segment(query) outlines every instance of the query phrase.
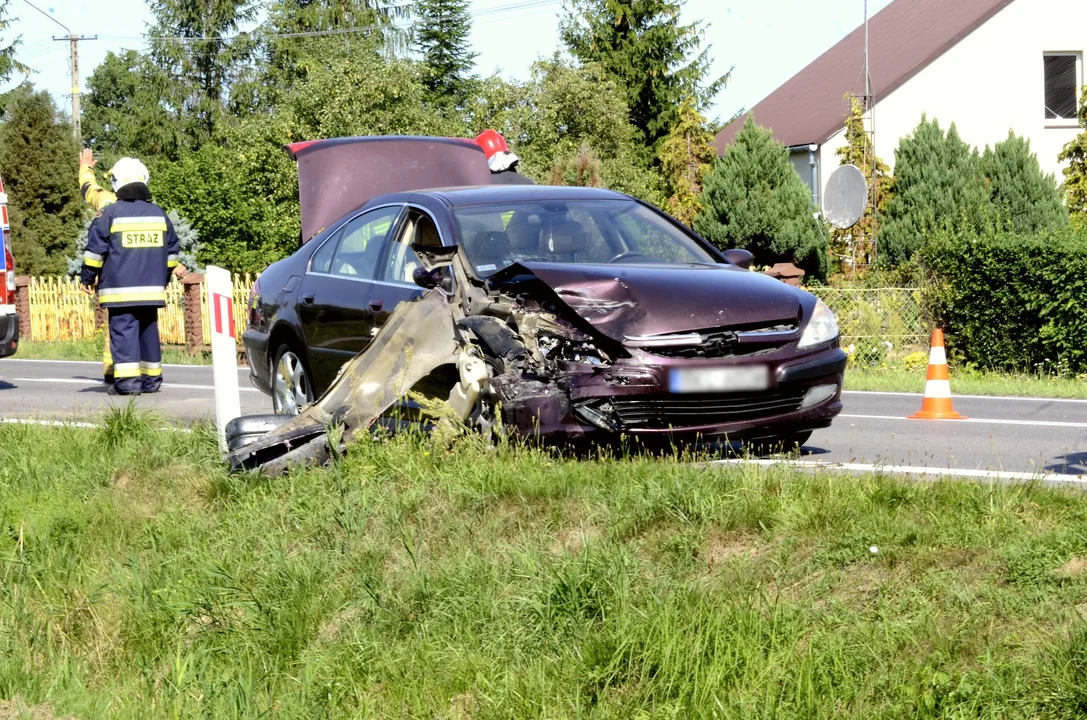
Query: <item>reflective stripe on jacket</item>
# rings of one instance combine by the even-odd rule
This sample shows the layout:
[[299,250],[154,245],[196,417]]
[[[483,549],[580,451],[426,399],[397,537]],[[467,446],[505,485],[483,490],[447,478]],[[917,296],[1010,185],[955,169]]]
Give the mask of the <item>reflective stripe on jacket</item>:
[[108,206],[91,224],[81,272],[81,283],[91,286],[98,277],[99,302],[105,307],[143,306],[163,306],[165,302],[165,289],[170,277],[170,269],[178,264],[179,242],[172,224],[162,209],[152,203],[141,200],[121,200]]

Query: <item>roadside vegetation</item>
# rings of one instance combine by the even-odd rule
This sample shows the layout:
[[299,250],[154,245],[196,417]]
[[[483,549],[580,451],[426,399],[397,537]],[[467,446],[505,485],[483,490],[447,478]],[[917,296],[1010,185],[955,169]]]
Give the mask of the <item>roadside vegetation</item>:
[[413,437],[361,442],[332,467],[274,479],[224,474],[208,427],[190,433],[156,430],[159,421],[129,410],[112,411],[101,430],[0,426],[0,693],[4,710],[32,709],[43,717],[571,717],[1071,717],[1087,703],[1087,499],[1079,492],[1021,486],[905,482],[878,476],[807,475],[783,468],[704,467],[681,458],[571,459],[519,448],[486,449],[467,439],[448,447]]
[[[30,341],[20,340],[18,351],[14,357],[21,359],[101,361],[103,353],[102,340],[53,341]],[[167,346],[163,348],[163,363],[189,365],[211,365],[210,351],[201,351],[194,354],[185,349]]]
[[[1053,398],[1087,399],[1087,380],[1077,377],[1024,373],[1002,373],[990,371],[962,370],[952,367],[950,372],[952,393],[956,395],[974,395]],[[847,369],[845,380],[846,390],[922,393],[925,385],[926,370],[884,369]]]

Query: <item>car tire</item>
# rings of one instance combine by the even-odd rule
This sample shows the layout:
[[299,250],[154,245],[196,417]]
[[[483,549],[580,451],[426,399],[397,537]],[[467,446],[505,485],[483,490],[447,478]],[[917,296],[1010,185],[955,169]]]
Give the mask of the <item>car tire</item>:
[[270,374],[274,414],[295,416],[306,405],[313,401],[313,393],[312,376],[302,355],[288,345],[282,345],[276,352]]
[[784,434],[776,437],[760,439],[746,444],[752,453],[758,455],[770,455],[784,453],[791,453],[800,449],[807,443],[813,432],[812,430]]

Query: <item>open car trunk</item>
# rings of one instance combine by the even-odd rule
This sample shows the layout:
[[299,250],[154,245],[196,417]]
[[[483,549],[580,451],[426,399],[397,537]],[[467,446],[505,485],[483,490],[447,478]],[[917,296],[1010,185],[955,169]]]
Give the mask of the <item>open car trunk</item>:
[[440,187],[488,185],[493,181],[483,150],[472,141],[454,138],[384,136],[339,138],[295,143],[285,146],[288,153],[297,161],[302,231],[302,242],[307,242],[330,224],[379,195]]

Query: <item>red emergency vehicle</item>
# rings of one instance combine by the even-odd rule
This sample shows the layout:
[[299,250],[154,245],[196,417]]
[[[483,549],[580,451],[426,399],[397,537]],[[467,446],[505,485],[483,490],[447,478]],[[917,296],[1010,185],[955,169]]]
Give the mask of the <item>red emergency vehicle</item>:
[[3,243],[3,252],[0,258],[0,272],[2,276],[0,280],[0,358],[12,355],[17,351],[19,336],[19,323],[15,303],[16,288],[14,262],[11,247],[10,230],[7,203],[7,195],[4,190],[2,178],[0,178],[0,233]]

